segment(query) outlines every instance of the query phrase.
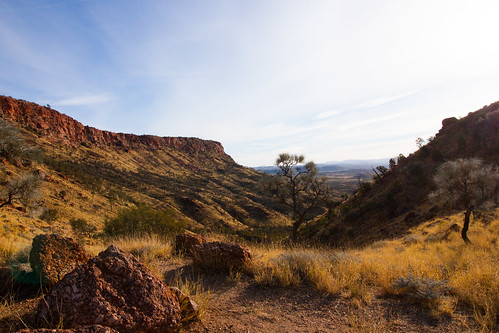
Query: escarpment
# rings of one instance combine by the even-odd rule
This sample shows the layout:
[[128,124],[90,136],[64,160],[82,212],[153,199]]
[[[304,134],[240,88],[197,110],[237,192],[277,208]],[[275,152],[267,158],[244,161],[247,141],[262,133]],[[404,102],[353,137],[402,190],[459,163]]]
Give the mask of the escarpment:
[[82,144],[113,147],[126,149],[135,149],[142,148],[159,149],[165,147],[173,148],[193,154],[200,153],[209,153],[222,156],[227,156],[221,143],[215,141],[196,138],[178,137],[162,137],[151,135],[138,135],[122,133],[115,133],[86,126],[72,118],[53,109],[33,103],[4,96],[0,96],[0,114],[3,118],[17,123],[26,129],[46,138],[53,142],[60,143],[69,146],[74,146]]

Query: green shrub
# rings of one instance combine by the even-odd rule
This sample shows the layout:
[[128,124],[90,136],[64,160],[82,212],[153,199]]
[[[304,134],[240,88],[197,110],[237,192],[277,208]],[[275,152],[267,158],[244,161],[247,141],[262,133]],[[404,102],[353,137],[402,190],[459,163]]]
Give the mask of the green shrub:
[[79,218],[79,219],[74,218],[69,221],[69,222],[73,232],[77,235],[80,236],[84,236],[89,237],[93,235],[96,232],[97,228],[93,225],[89,223],[84,219],[83,218]]
[[41,215],[40,214],[40,219],[41,219],[49,223],[53,222],[57,219],[58,213],[59,212],[55,209],[45,209]]
[[164,235],[179,232],[185,228],[185,222],[176,220],[172,211],[168,210],[162,210],[160,211],[144,205],[138,205],[140,206],[123,209],[117,213],[116,217],[105,222],[104,233],[109,236],[141,236],[151,234]]

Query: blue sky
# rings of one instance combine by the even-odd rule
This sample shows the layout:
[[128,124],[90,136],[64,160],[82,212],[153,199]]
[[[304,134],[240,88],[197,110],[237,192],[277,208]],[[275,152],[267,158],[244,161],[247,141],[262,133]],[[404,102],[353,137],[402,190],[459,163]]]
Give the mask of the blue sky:
[[155,0],[1,0],[0,5],[0,94],[7,95],[51,106],[85,124],[110,131],[167,136],[191,136],[220,141],[237,162],[248,166],[271,165],[280,152],[300,153],[317,162],[351,159],[371,159],[407,154],[416,149],[415,138],[432,136],[440,129],[442,118],[463,116],[499,99],[499,32],[499,1],[394,0],[390,1],[330,0],[199,0],[165,1]]

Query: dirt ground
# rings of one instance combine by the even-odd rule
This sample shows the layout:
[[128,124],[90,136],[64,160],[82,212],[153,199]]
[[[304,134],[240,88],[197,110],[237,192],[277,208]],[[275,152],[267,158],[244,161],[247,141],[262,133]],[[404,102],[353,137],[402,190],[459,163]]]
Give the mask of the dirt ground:
[[202,315],[201,320],[183,328],[183,332],[232,332],[236,333],[263,332],[309,332],[313,333],[326,332],[474,332],[466,325],[464,316],[455,314],[452,318],[448,317],[435,318],[419,305],[408,303],[402,299],[394,298],[373,298],[367,305],[345,296],[333,296],[321,293],[310,287],[287,288],[263,287],[256,284],[248,277],[243,275],[236,278],[214,273],[200,273],[189,265],[168,271],[165,275],[166,282],[175,276],[200,282],[208,293],[208,304]]
[[[181,328],[181,332],[203,333],[210,332],[256,333],[265,332],[279,333],[290,332],[428,332],[477,332],[465,324],[472,322],[457,310],[452,317],[433,318],[427,310],[416,304],[412,304],[401,298],[390,298],[374,297],[366,304],[351,298],[346,295],[334,296],[318,292],[311,287],[304,286],[291,288],[269,287],[259,286],[249,277],[242,274],[234,275],[200,271],[186,261],[168,265],[163,268],[165,283],[172,285],[172,281],[182,281],[193,286],[201,285],[203,291],[193,296],[198,302],[202,311],[201,319]],[[40,298],[40,292],[29,293],[26,289],[27,295],[10,307],[10,316],[1,316],[0,325],[0,332],[13,332],[30,325],[32,314]]]

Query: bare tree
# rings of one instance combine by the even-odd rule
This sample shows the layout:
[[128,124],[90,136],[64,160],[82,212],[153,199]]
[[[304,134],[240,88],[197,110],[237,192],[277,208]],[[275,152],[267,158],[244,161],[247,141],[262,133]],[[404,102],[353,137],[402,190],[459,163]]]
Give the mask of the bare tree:
[[422,148],[425,144],[426,143],[425,140],[420,137],[418,137],[415,141],[418,148]]
[[275,164],[278,168],[277,174],[273,176],[269,176],[263,181],[263,185],[268,193],[278,199],[291,210],[294,221],[292,227],[292,240],[296,243],[299,228],[306,220],[309,213],[323,203],[330,201],[330,189],[326,183],[326,179],[318,176],[318,171],[315,163],[311,161],[306,163],[303,155],[291,155],[283,152],[276,160]]
[[438,169],[434,178],[437,189],[432,196],[442,199],[448,204],[456,208],[464,210],[464,221],[461,236],[466,243],[470,243],[467,233],[469,226],[471,214],[475,211],[480,210],[489,210],[497,206],[497,200],[499,184],[499,169],[495,166],[485,164],[479,159],[472,158],[470,159],[460,159],[443,163]]
[[20,202],[26,207],[32,206],[35,202],[41,195],[40,191],[41,183],[41,179],[37,176],[30,173],[25,173],[11,179],[2,190],[2,194],[5,201],[1,205],[0,203],[0,208],[8,204],[12,204],[15,199]]
[[39,150],[29,145],[21,134],[20,130],[9,122],[4,120],[0,117],[0,157],[4,157],[11,162],[18,160],[25,162],[38,159],[40,154]]

